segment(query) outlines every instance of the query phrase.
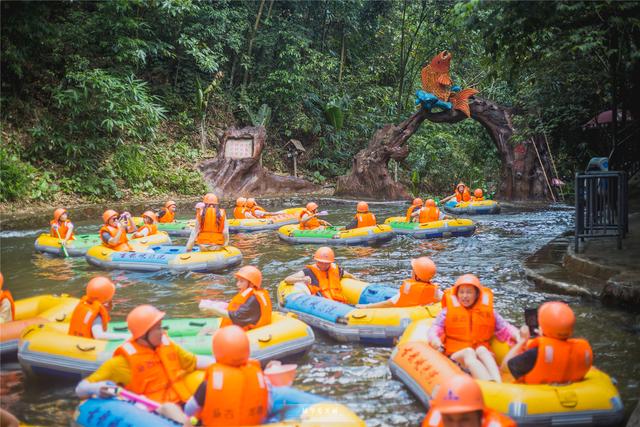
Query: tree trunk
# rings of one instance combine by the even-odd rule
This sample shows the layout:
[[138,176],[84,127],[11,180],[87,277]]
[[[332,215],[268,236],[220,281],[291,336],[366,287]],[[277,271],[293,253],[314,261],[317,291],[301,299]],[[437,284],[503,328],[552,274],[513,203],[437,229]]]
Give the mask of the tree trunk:
[[207,144],[206,120],[206,111],[202,116],[200,122],[200,136],[201,148],[203,152],[206,150]]
[[[249,61],[251,61],[251,57],[254,40],[258,30],[263,9],[265,0],[261,0],[260,2],[258,11],[256,16],[256,20],[249,39],[247,54]],[[242,84],[245,88],[248,82],[250,63],[245,70]]]
[[[536,144],[540,157],[548,176],[552,176],[549,155],[542,135],[537,136],[526,142],[516,143],[511,141],[514,131],[511,119],[513,112],[507,108],[475,95],[470,102],[471,117],[479,122],[488,132],[498,151],[501,162],[500,184],[497,196],[505,200],[547,199],[551,198],[543,170],[532,143]],[[387,200],[408,199],[410,196],[403,184],[394,182],[387,168],[389,159],[401,160],[407,157],[408,153],[407,141],[418,129],[424,120],[440,123],[457,123],[467,117],[461,112],[456,110],[434,113],[421,109],[398,125],[388,124],[374,134],[367,147],[361,150],[354,158],[351,172],[347,175],[339,178],[337,184],[336,195],[362,197]]]

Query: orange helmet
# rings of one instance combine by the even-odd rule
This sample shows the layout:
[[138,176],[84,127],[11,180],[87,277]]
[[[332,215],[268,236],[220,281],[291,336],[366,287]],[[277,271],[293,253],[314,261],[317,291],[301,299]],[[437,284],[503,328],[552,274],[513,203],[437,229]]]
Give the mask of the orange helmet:
[[438,410],[441,414],[456,414],[484,410],[484,402],[480,386],[468,375],[455,375],[442,383],[432,403],[434,408]]
[[203,203],[208,204],[217,204],[219,203],[218,198],[214,193],[207,193],[203,198]]
[[107,210],[102,214],[102,218],[105,224],[107,224],[110,219],[115,216],[118,216],[118,212],[114,211],[116,210]]
[[335,261],[335,256],[334,252],[331,248],[327,247],[321,247],[315,252],[314,259],[314,260],[320,262],[331,263]]
[[476,287],[479,291],[481,290],[482,286],[477,276],[476,276],[472,274],[464,274],[458,278],[454,284],[454,286],[457,286],[468,285]]
[[58,221],[63,214],[67,212],[66,209],[62,208],[59,208],[55,210],[53,214],[53,219],[56,221]]
[[365,202],[363,201],[361,201],[357,203],[357,212],[368,212],[369,208],[368,204]]
[[105,303],[111,300],[115,292],[115,285],[111,280],[107,278],[102,276],[98,276],[91,279],[88,283],[86,289],[86,294],[90,301],[97,300],[102,303]]
[[256,202],[254,198],[247,198],[246,201],[246,206],[250,208],[256,205]]
[[248,266],[250,265],[241,267],[235,274],[235,277],[244,279],[248,281],[256,288],[260,288],[262,280],[262,274],[259,269],[254,266]]
[[163,319],[166,313],[159,310],[153,306],[149,305],[140,305],[133,309],[127,316],[127,324],[133,339],[138,339],[144,335],[158,322]]
[[0,291],[3,287],[4,279],[3,276],[3,275],[0,271]]
[[412,203],[412,205],[417,206],[422,206],[423,204],[423,200],[420,198],[415,198]]
[[436,205],[436,204],[434,200],[435,199],[431,199],[431,198],[426,200],[425,205],[427,207],[435,207]]
[[214,334],[212,340],[212,351],[217,363],[237,367],[244,365],[248,362],[250,355],[250,344],[249,339],[245,331],[240,327],[236,325],[231,325],[218,329]]
[[318,205],[317,204],[313,202],[308,202],[306,206],[306,210],[310,211],[314,211],[314,210],[318,209]]
[[436,273],[436,266],[434,262],[428,257],[419,257],[411,260],[411,265],[416,277],[422,281],[428,281],[434,277]]
[[564,340],[570,338],[573,333],[573,329],[575,324],[575,315],[572,309],[565,303],[557,301],[543,303],[538,310],[538,323],[542,330],[542,335],[552,338]]
[[239,197],[236,201],[236,206],[239,207],[243,207],[247,201],[247,199],[243,197]]
[[167,208],[167,209],[172,206],[176,206],[176,202],[172,200],[170,200],[165,203],[165,208]]
[[142,215],[142,217],[146,217],[151,219],[153,222],[157,222],[157,215],[152,211],[145,211]]
[[474,196],[478,198],[483,197],[483,190],[479,188],[478,188],[474,190]]

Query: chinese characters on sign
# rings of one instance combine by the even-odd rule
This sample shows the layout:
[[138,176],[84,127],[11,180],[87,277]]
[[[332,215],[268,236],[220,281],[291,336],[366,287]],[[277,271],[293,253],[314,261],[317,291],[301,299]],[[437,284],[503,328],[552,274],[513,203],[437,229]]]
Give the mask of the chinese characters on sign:
[[230,138],[226,141],[225,148],[224,158],[238,159],[249,158],[253,157],[253,139],[232,139]]

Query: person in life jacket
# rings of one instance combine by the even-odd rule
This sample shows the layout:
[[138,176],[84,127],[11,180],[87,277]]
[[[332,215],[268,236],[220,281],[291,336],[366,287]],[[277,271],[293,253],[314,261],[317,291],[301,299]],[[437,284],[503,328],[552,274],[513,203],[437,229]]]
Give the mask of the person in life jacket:
[[544,303],[538,310],[539,336],[530,340],[530,332],[527,326],[522,327],[519,341],[505,357],[502,367],[507,368],[517,381],[528,384],[535,384],[568,383],[582,380],[591,367],[593,362],[592,348],[587,340],[580,338],[572,338],[575,321],[575,313],[566,303],[554,301]]
[[112,308],[112,299],[115,293],[115,285],[111,280],[105,277],[100,276],[91,279],[88,283],[86,289],[86,295],[83,296],[71,315],[69,326],[69,335],[98,339],[129,339],[129,334],[111,333],[107,332],[107,327],[110,320],[110,312]]
[[157,234],[158,230],[157,225],[157,216],[154,212],[150,211],[145,211],[142,215],[144,225],[140,227],[137,231],[132,234],[133,238],[138,238],[145,237]]
[[53,218],[50,222],[50,235],[53,237],[57,237],[61,239],[64,246],[69,240],[74,240],[73,232],[74,228],[74,224],[68,219],[68,214],[65,208],[57,208],[53,214]]
[[411,206],[407,209],[405,220],[407,222],[411,222],[414,218],[412,214],[417,210],[419,210],[423,205],[423,200],[420,198],[415,198],[412,202]]
[[441,203],[444,203],[454,198],[455,198],[457,202],[467,202],[472,200],[469,187],[466,186],[463,182],[459,182],[455,189],[454,194],[451,195],[441,200]]
[[435,397],[430,403],[430,408],[423,421],[422,427],[517,427],[515,421],[499,412],[485,406],[481,388],[476,381],[467,375],[461,374],[445,379],[439,387]]
[[[239,292],[231,300],[226,310],[216,307],[209,307],[205,310],[223,318],[220,326],[236,325],[248,330],[271,324],[272,306],[270,297],[268,292],[261,288],[262,280],[262,274],[259,269],[253,266],[244,266],[234,274],[237,279],[236,286]],[[209,332],[207,331],[201,331],[201,334]]]
[[8,290],[3,289],[4,277],[0,271],[0,323],[4,323],[9,322],[15,320],[15,304],[11,292]]
[[426,223],[441,220],[450,219],[450,217],[441,212],[433,199],[427,199],[425,202],[423,207],[413,213],[412,215],[415,220],[420,223]]
[[113,210],[108,210],[103,213],[102,217],[105,224],[99,229],[99,235],[103,245],[116,251],[131,251],[132,249],[128,243],[127,232],[134,232],[134,226],[129,214],[126,212],[119,217],[117,212]]
[[300,214],[299,218],[300,220],[299,224],[299,228],[303,230],[308,229],[322,229],[325,227],[332,225],[326,221],[322,220],[318,218],[318,205],[313,202],[309,202],[304,210]]
[[437,271],[435,263],[428,257],[421,257],[411,260],[412,272],[411,278],[403,281],[397,294],[386,300],[374,303],[366,304],[356,304],[356,308],[374,308],[397,307],[407,307],[432,304],[440,301],[443,294],[439,288],[437,283],[431,281]]
[[493,308],[493,294],[490,289],[482,286],[478,278],[472,274],[466,274],[459,277],[452,288],[445,290],[442,300],[442,310],[435,319],[428,331],[428,340],[433,347],[442,351],[453,360],[469,371],[474,378],[484,380],[490,380],[501,382],[500,372],[494,357],[489,348],[489,341],[495,335],[497,339],[504,342],[513,339],[517,339],[518,330],[502,318]]
[[158,223],[171,223],[175,221],[176,201],[170,200],[165,203],[164,209],[163,207],[158,214]]
[[266,209],[262,207],[257,204],[254,198],[247,198],[246,204],[247,210],[245,214],[248,218],[258,218],[258,219],[274,215],[270,212],[266,211]]
[[357,202],[356,214],[351,222],[345,226],[345,229],[352,229],[373,226],[377,225],[377,221],[375,215],[369,211],[369,207],[367,203],[363,201]]
[[484,199],[483,190],[479,188],[478,188],[474,190],[474,193],[472,199],[474,201],[482,201],[486,199]]
[[217,251],[228,245],[229,237],[229,232],[225,210],[218,206],[218,197],[212,193],[208,193],[203,197],[204,208],[196,210],[195,226],[186,245],[186,251],[189,252],[193,249],[194,244],[198,244],[200,251]]
[[340,281],[344,278],[353,278],[353,276],[345,271],[335,263],[335,255],[332,249],[328,247],[321,247],[316,251],[314,256],[315,264],[309,264],[303,270],[293,274],[283,280],[287,283],[297,285],[305,285],[311,294],[321,296],[338,302],[347,303],[346,299],[342,292],[342,287]]
[[202,425],[207,427],[222,426],[239,426],[260,425],[265,422],[270,411],[270,399],[271,385],[268,379],[264,374],[259,361],[250,359],[250,343],[246,332],[238,326],[233,325],[222,327],[216,331],[212,339],[212,351],[216,362],[207,368],[203,381],[199,386],[194,394],[187,402],[184,409],[187,416],[192,417],[197,415]]
[[197,369],[204,369],[214,361],[211,357],[194,355],[173,342],[163,331],[162,323],[165,313],[150,305],[142,305],[133,309],[127,316],[127,324],[132,337],[115,350],[112,357],[101,365],[97,370],[79,383],[75,390],[77,395],[82,399],[95,395],[102,397],[110,396],[110,389],[116,384],[134,393],[139,394],[160,403],[184,403],[190,398],[191,394],[184,381],[185,376]]
[[234,218],[237,219],[246,219],[246,213],[248,209],[246,205],[247,199],[243,197],[239,197],[236,201],[236,205],[233,212],[234,214]]

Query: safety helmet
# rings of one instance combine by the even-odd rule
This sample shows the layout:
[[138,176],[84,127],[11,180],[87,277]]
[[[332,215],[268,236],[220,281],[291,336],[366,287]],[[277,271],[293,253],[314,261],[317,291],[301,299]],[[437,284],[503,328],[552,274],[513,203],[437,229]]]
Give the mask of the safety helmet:
[[331,248],[327,247],[321,247],[315,252],[314,256],[314,260],[320,262],[331,263],[335,261],[335,256],[334,252]]
[[157,222],[157,215],[152,211],[145,211],[142,215],[142,217],[146,217],[150,218],[153,222]]
[[218,204],[218,197],[213,193],[207,193],[203,198],[203,203],[208,204]]
[[115,292],[115,285],[111,280],[106,277],[100,276],[91,279],[88,283],[86,289],[86,294],[90,301],[97,300],[101,303],[105,303],[111,300]]
[[248,362],[250,355],[250,344],[249,339],[245,331],[240,327],[236,325],[231,325],[218,329],[214,334],[212,340],[212,351],[217,363],[237,367],[243,366]]
[[247,198],[246,202],[246,206],[250,208],[256,205],[256,202],[254,198]]
[[423,200],[420,198],[415,198],[412,203],[413,206],[422,206],[423,204]]
[[484,410],[484,402],[480,386],[468,375],[456,375],[445,380],[441,385],[432,403],[434,408],[438,410],[441,414],[456,414]]
[[247,201],[247,199],[243,197],[238,197],[236,201],[236,206],[239,207],[243,207]]
[[107,224],[110,219],[115,216],[118,216],[118,212],[114,210],[108,209],[110,210],[106,210],[102,215],[102,218],[105,224]]
[[425,201],[425,206],[428,207],[435,207],[436,205],[435,200],[430,198]]
[[254,266],[247,265],[242,267],[235,273],[235,277],[244,279],[248,281],[256,288],[260,288],[262,280],[262,274],[259,269]]
[[318,205],[317,204],[313,202],[308,202],[306,206],[306,210],[310,211],[314,211],[314,210],[318,209]]
[[542,330],[543,335],[552,338],[564,340],[570,338],[573,333],[573,329],[575,324],[575,315],[572,309],[565,303],[557,301],[543,303],[538,310],[538,323]]
[[158,322],[163,319],[166,313],[159,310],[153,306],[144,304],[136,307],[127,315],[127,324],[133,339],[138,339],[144,335]]
[[477,198],[483,197],[483,190],[479,188],[478,188],[474,190],[474,196]]
[[437,270],[434,262],[428,257],[419,257],[411,260],[411,265],[416,277],[420,280],[425,282],[431,280],[435,275]]
[[67,210],[63,208],[59,208],[55,210],[53,214],[53,218],[55,221],[59,221],[60,218],[63,214],[67,212]]
[[361,201],[357,203],[357,212],[362,212],[360,213],[367,212],[369,209],[369,207],[367,203],[363,201]]
[[172,200],[170,200],[165,203],[165,208],[167,208],[167,209],[172,206],[176,206],[176,202]]
[[476,276],[472,274],[465,274],[461,276],[455,281],[454,286],[459,286],[468,285],[473,286],[480,291],[482,287],[482,286],[477,276]]

